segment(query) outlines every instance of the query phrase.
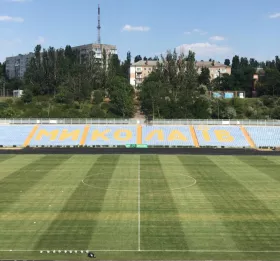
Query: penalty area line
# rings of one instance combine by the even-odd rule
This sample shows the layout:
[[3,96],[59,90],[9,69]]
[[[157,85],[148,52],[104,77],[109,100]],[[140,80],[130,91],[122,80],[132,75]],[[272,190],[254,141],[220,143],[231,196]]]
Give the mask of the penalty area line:
[[67,252],[72,251],[82,251],[87,252],[85,251],[102,252],[204,252],[208,253],[206,252],[212,253],[210,252],[225,253],[280,253],[280,250],[233,250],[205,250],[201,249],[193,250],[115,250],[110,249],[106,250],[0,250],[0,252],[37,252],[58,251],[62,251],[61,255],[62,254],[65,254],[62,252],[67,251]]

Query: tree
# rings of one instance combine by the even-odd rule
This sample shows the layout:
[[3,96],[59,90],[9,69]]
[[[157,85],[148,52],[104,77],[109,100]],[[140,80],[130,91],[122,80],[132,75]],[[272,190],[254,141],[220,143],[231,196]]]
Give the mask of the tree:
[[106,114],[105,113],[99,106],[95,105],[93,105],[90,113],[90,117],[95,118],[105,118]]
[[103,102],[104,98],[104,92],[101,90],[97,90],[95,91],[94,92],[94,103],[98,105],[99,104]]
[[141,55],[137,55],[134,60],[134,64],[135,63],[142,60],[142,59]]
[[164,89],[162,85],[159,81],[155,81],[149,80],[143,83],[140,88],[140,93],[141,109],[147,116],[151,116],[154,120],[155,116],[160,119],[162,113],[161,112],[161,108],[162,102],[165,98],[164,91]]
[[130,68],[131,64],[131,53],[129,52],[127,52],[127,56],[125,61],[122,64],[120,69],[122,73],[123,78],[124,77],[129,81],[130,76],[129,75]]
[[250,58],[249,63],[250,66],[254,68],[257,68],[259,65],[258,61],[253,58]]
[[230,66],[230,59],[225,59],[224,64],[224,65],[229,66]]
[[116,75],[122,76],[122,74],[120,66],[120,61],[117,54],[112,54],[110,57],[110,61],[112,66],[111,69],[112,71],[113,69],[113,73]]
[[263,83],[264,90],[263,94],[273,95],[273,96],[277,95],[278,97],[280,94],[280,72],[276,69],[271,69],[269,68],[265,70],[265,75],[263,80],[264,84]]
[[201,67],[201,72],[199,76],[198,77],[198,82],[199,84],[203,84],[207,86],[211,85],[210,84],[210,72],[209,68],[203,67],[202,69]]
[[193,110],[193,115],[195,115],[197,119],[206,119],[210,118],[212,112],[211,109],[211,100],[208,96],[204,95],[202,96],[201,96],[197,99],[196,100],[192,108]]
[[153,61],[159,61],[159,57],[158,56],[154,56]]
[[25,89],[21,98],[21,100],[25,103],[31,103],[33,98],[33,95],[31,91],[27,89],[26,91]]
[[121,116],[123,118],[129,118],[133,116],[134,114],[134,103],[133,105],[134,92],[133,88],[124,78],[117,76],[113,79],[111,85],[110,98],[112,106],[112,110],[111,111],[117,115]]
[[239,68],[240,63],[239,58],[239,56],[235,55],[232,60],[232,69],[233,71]]
[[272,118],[274,119],[278,119],[279,121],[280,117],[280,106],[276,107],[272,110]]
[[0,63],[0,79],[3,78],[4,78],[5,74],[5,63],[1,64],[1,61]]

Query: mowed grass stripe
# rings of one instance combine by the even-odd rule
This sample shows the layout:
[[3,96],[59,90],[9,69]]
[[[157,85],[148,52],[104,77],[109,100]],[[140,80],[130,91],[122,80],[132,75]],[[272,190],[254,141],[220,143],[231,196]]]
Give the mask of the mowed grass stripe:
[[[85,177],[90,177],[94,180],[96,178],[95,186],[104,189],[97,189],[93,187],[87,186],[81,182],[77,186],[77,187],[55,220],[51,224],[47,230],[41,235],[34,249],[87,249],[88,247],[98,222],[96,219],[92,220],[84,219],[86,220],[75,219],[75,217],[71,220],[66,220],[61,218],[65,212],[82,213],[86,216],[88,214],[93,214],[98,215],[102,209],[107,187],[109,184],[116,166],[118,165],[119,156],[115,155],[103,155],[98,158],[93,165],[90,170],[86,173]],[[97,174],[101,172],[104,173],[102,179],[98,178]]]
[[[34,186],[27,192],[22,194],[19,200],[8,209],[1,215],[0,228],[0,249],[33,249],[39,238],[48,228],[52,221],[56,218],[56,214],[60,212],[64,205],[72,194],[78,184],[84,178],[84,174],[91,168],[93,163],[97,158],[96,156],[88,155],[73,155],[72,157],[56,168],[47,173],[41,181]],[[73,218],[73,216],[79,214],[69,215],[69,213],[65,213],[65,219]]]
[[16,155],[1,162],[0,163],[0,181],[12,173],[19,170],[20,169],[37,160],[45,156],[43,155]]
[[8,159],[12,159],[11,158],[15,157],[15,155],[5,154],[4,155],[0,155],[0,163]]
[[280,181],[280,165],[272,161],[265,157],[247,156],[238,156],[237,158],[241,161],[252,167],[257,169],[264,173],[270,177],[277,181]]
[[[250,191],[269,209],[277,216],[280,221],[280,192],[279,194],[280,183],[271,177],[260,170],[252,166],[247,164],[239,159],[239,157],[232,156],[227,158],[227,165],[223,164],[225,160],[221,157],[208,156],[214,163],[218,165],[229,175],[236,179],[240,183]],[[257,213],[254,215],[254,219],[260,219],[274,221],[276,216],[271,216],[269,213],[263,212],[265,213]]]
[[[269,215],[276,217],[270,210],[247,189],[236,180],[225,172],[217,165],[206,156],[193,156],[191,161],[186,157],[182,156],[178,156],[185,168],[193,174],[191,175],[197,179],[197,184],[211,203],[213,207],[218,214],[224,214],[231,215],[234,219],[231,221],[224,221],[224,224],[227,228],[238,249],[246,251],[251,250],[259,251],[264,250],[279,250],[279,236],[277,227],[277,223],[268,224],[267,221],[255,220],[253,218],[254,214],[259,213],[269,213]],[[251,215],[252,219],[248,221],[238,220],[234,217],[241,215]],[[227,246],[219,246],[219,249],[227,249]],[[227,165],[227,157],[224,157],[224,164]]]
[[[171,192],[160,162],[158,156],[154,155],[140,155],[141,169],[140,168],[141,177],[141,215],[146,216],[150,213],[157,213],[161,218],[157,220],[141,220],[141,249],[147,250],[150,249],[154,250],[179,249],[188,249],[188,245],[185,236],[184,231],[178,216],[178,211]],[[165,219],[165,215],[172,215],[173,219]]]
[[21,195],[29,190],[43,179],[46,174],[53,169],[57,167],[65,161],[71,157],[71,155],[48,155],[40,158],[18,170],[12,173],[0,181],[0,213],[5,211],[8,207],[14,203],[19,199]]
[[[230,221],[232,216],[218,215],[213,208],[211,202],[209,202],[199,187],[194,182],[194,180],[190,178],[193,174],[187,171],[181,163],[177,156],[173,155],[161,155],[160,157],[162,168],[164,172],[170,188],[173,188],[172,193],[174,201],[175,202],[179,213],[178,217],[180,220],[187,239],[189,249],[193,250],[196,249],[217,249],[217,246],[220,246],[224,244],[230,249],[236,249],[235,243],[232,239],[227,229],[223,224],[223,219],[228,218]],[[161,218],[160,215],[156,216],[150,214],[149,217],[157,220]],[[175,217],[165,215],[165,219],[169,218],[173,219]],[[188,160],[192,161],[192,156],[188,156]],[[190,184],[194,184],[191,187]],[[251,217],[247,217],[248,220]]]
[[[98,220],[98,223],[94,231],[94,233],[89,246],[89,249],[114,249],[119,250],[124,249],[129,250],[136,250],[138,247],[138,180],[139,155],[121,155],[119,159],[118,164],[113,174],[105,196],[103,206],[99,214],[91,217]],[[88,180],[89,184],[95,185],[95,179]],[[102,179],[104,175],[99,175],[98,178]]]

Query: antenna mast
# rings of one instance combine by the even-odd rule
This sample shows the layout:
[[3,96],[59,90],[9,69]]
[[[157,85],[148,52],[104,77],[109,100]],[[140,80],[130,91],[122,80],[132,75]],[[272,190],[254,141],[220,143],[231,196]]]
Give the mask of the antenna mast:
[[100,5],[98,5],[98,27],[97,25],[98,33],[98,41],[97,39],[98,44],[101,44],[101,32],[100,17]]

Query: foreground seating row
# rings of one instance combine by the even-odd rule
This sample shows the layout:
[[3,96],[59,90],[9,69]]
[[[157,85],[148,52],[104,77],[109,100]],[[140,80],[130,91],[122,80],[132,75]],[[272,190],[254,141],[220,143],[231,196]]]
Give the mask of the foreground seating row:
[[235,126],[164,126],[114,125],[54,125],[2,125],[0,128],[0,146],[72,146],[83,145],[92,146],[96,145],[103,146],[113,146],[131,144],[145,144],[153,146],[188,146],[237,147],[280,147],[280,127],[265,127],[251,126],[247,127]]

